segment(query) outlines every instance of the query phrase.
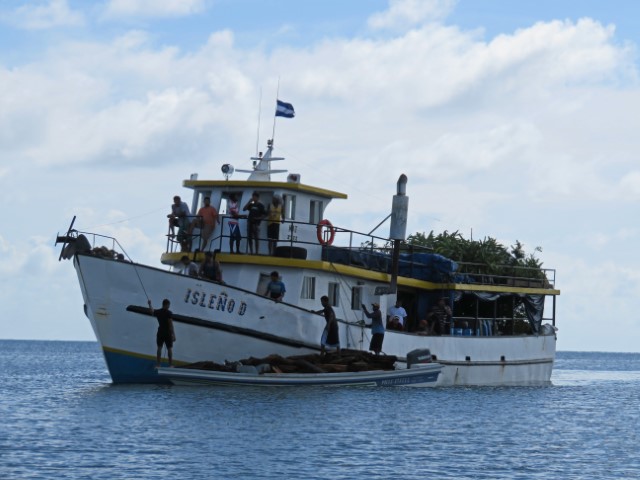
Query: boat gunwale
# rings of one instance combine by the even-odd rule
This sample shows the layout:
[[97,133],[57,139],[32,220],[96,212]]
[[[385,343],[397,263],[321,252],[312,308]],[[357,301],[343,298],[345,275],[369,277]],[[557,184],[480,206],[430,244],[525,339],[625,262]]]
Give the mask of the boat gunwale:
[[[206,382],[233,385],[269,386],[296,385],[304,386],[341,385],[376,385],[378,382],[435,375],[437,377],[428,383],[435,384],[444,367],[440,363],[433,362],[426,364],[422,364],[413,368],[390,370],[373,370],[354,372],[296,373],[264,373],[260,374],[241,372],[230,372],[178,367],[159,367],[157,371],[159,376],[170,380],[174,378],[184,381]],[[406,385],[412,385],[409,381]],[[415,382],[418,384],[427,382]]]

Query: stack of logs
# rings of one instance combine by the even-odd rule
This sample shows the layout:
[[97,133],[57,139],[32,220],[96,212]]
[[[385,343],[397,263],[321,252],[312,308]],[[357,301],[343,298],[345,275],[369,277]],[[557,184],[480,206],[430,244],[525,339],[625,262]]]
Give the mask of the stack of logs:
[[363,351],[342,349],[340,353],[330,352],[323,354],[313,354],[285,357],[274,354],[264,358],[256,358],[252,357],[235,362],[227,362],[223,365],[208,361],[198,362],[182,366],[182,368],[229,372],[246,372],[254,366],[256,373],[327,373],[350,372],[381,370],[394,370],[394,365],[397,360],[397,356],[387,355],[376,355]]

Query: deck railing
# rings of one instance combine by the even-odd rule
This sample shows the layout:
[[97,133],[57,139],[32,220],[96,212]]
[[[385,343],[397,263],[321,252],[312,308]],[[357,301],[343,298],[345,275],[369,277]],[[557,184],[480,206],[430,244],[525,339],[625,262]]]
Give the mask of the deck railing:
[[[289,249],[278,249],[276,256],[296,256],[296,248],[310,251],[315,250],[320,252],[319,259],[334,263],[355,266],[378,272],[391,273],[391,262],[392,244],[389,239],[338,227],[332,225],[333,239],[332,245],[328,245],[329,234],[324,237],[325,245],[320,245],[316,236],[317,224],[287,220],[282,223],[280,230],[280,238],[277,243],[278,247],[289,246]],[[486,285],[552,289],[556,282],[555,269],[528,267],[513,265],[489,265],[467,262],[455,262],[457,268],[453,271],[444,269],[438,270],[437,266],[420,261],[420,253],[434,254],[433,250],[417,246],[402,244],[399,266],[401,271],[400,275],[415,278],[427,278],[438,283],[468,283]],[[184,250],[185,244],[188,248],[187,252],[216,250],[224,252],[228,250],[230,236],[228,224],[230,217],[221,215],[221,222],[205,246],[197,228],[190,236],[187,232],[172,235],[168,231],[167,238],[167,252],[172,253]],[[258,239],[263,245],[261,254],[265,255],[269,254],[266,244],[269,238],[261,237]],[[247,252],[246,232],[242,232],[242,244]],[[192,216],[194,220],[200,217]]]

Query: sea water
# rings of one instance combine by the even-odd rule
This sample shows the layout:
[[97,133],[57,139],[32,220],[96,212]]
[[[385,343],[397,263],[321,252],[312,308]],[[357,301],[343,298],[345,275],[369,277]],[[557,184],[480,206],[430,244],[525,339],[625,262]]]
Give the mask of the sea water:
[[111,385],[98,344],[91,342],[0,341],[0,479],[115,479],[255,479],[351,479],[355,478],[380,479],[501,479],[640,478],[640,354],[558,352],[551,387],[454,388],[290,388],[182,387],[143,385]]

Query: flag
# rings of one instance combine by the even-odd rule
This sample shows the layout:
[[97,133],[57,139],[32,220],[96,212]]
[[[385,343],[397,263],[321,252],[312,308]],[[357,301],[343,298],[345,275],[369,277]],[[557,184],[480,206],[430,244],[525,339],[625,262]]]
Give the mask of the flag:
[[280,116],[288,118],[292,118],[295,117],[295,112],[292,104],[284,102],[277,100],[277,106],[275,114],[276,116]]

